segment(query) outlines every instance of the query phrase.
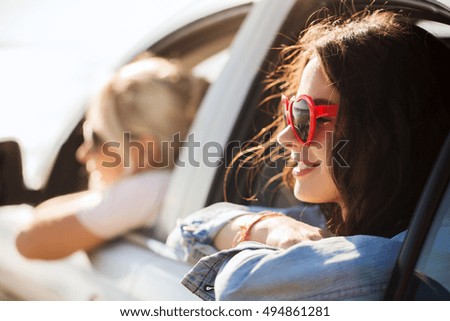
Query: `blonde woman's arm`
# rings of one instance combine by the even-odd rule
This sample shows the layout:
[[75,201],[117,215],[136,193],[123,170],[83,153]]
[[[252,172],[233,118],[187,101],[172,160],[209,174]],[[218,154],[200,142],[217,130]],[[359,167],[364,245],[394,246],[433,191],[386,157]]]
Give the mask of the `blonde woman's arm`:
[[106,240],[112,239],[134,229],[147,225],[151,225],[157,217],[170,174],[168,171],[160,170],[153,173],[147,173],[124,178],[111,186],[103,193],[88,192],[69,195],[47,201],[36,208],[37,214],[34,220],[19,233],[16,242],[18,250],[25,256],[29,258],[56,259],[69,255],[78,250],[90,250],[100,245]]
[[103,243],[104,239],[94,234],[82,225],[78,219],[76,213],[91,206],[97,196],[90,191],[66,195],[54,198],[39,205],[35,210],[36,211],[34,219],[23,228],[16,237],[16,246],[19,252],[24,256],[31,259],[59,259],[67,256],[78,250],[89,250]]

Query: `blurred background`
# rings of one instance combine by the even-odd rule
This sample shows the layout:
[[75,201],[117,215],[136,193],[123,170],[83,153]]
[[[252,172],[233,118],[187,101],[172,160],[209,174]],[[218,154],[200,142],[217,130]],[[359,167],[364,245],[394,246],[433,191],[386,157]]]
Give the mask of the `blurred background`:
[[57,151],[52,147],[62,144],[69,133],[63,134],[68,128],[73,128],[83,113],[83,106],[88,94],[103,75],[124,63],[147,42],[165,28],[170,28],[171,23],[179,17],[185,17],[202,7],[208,11],[208,5],[203,1],[175,0],[129,0],[125,1],[93,0],[68,1],[48,0],[37,1],[29,0],[1,0],[0,5],[0,102],[0,140],[14,139],[21,145],[23,159],[25,184],[29,187],[37,189],[42,185]]

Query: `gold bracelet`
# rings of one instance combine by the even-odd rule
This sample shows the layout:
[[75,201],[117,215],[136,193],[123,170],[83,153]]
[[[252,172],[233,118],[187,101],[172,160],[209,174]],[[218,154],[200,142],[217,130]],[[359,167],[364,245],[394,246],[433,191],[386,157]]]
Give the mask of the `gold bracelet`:
[[272,217],[283,216],[285,215],[281,213],[279,213],[270,212],[261,215],[251,222],[251,223],[244,226],[240,226],[241,231],[240,232],[240,236],[236,242],[234,242],[233,247],[234,247],[240,243],[245,241],[249,241],[250,234],[251,230],[257,223],[261,221]]

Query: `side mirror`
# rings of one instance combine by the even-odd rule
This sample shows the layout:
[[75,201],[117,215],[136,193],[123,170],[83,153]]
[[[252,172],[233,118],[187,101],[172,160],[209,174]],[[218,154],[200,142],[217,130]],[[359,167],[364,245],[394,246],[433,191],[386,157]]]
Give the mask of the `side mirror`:
[[19,144],[14,141],[5,141],[0,143],[0,205],[11,205],[25,203],[34,203],[33,200],[38,192],[27,189],[24,183],[23,174],[21,153]]
[[76,192],[87,188],[87,175],[84,170],[84,166],[77,162],[75,155],[77,149],[83,141],[82,132],[82,126],[83,120],[81,120],[64,144],[61,147],[56,158],[52,169],[45,186],[38,190],[29,189],[24,182],[21,151],[19,144],[15,141],[4,141],[0,142],[0,206],[5,205],[25,204],[36,205],[50,198],[60,195]]

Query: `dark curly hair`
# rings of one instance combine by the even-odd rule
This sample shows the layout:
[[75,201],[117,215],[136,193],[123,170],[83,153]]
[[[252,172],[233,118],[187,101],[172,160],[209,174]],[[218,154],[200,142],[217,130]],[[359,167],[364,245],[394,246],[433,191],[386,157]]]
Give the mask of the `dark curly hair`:
[[[327,214],[330,231],[338,235],[363,234],[385,236],[392,236],[407,228],[424,185],[442,145],[450,129],[450,110],[443,100],[450,87],[450,50],[438,39],[416,25],[404,14],[378,10],[373,12],[367,11],[355,14],[348,18],[329,17],[317,22],[303,32],[297,44],[282,50],[283,63],[271,74],[269,89],[277,88],[289,95],[295,94],[304,68],[313,55],[318,57],[330,82],[340,94],[340,106],[334,129],[334,141],[344,140],[349,141],[338,155],[329,155],[333,160],[342,157],[350,167],[338,166],[334,161],[331,170],[333,178],[342,198],[347,213],[344,220],[339,204],[322,204],[323,210]],[[263,131],[276,127],[275,134],[285,127],[281,116]],[[292,184],[291,168],[285,168],[284,181]],[[263,144],[266,148],[274,141]]]

